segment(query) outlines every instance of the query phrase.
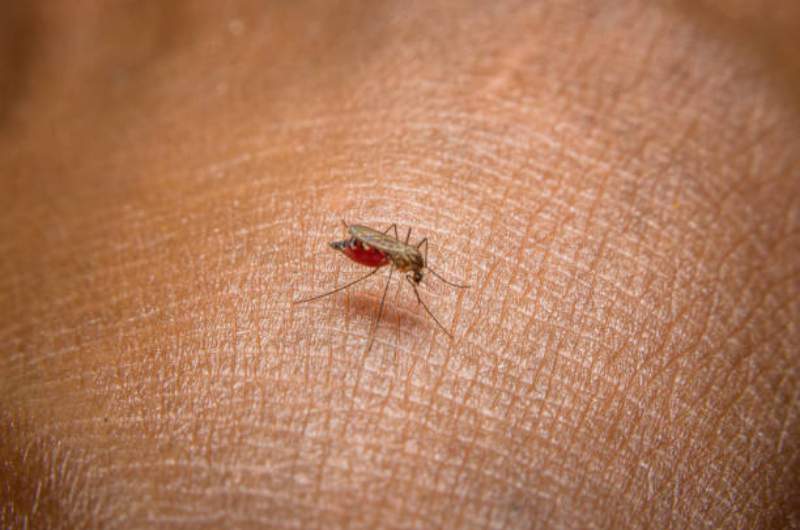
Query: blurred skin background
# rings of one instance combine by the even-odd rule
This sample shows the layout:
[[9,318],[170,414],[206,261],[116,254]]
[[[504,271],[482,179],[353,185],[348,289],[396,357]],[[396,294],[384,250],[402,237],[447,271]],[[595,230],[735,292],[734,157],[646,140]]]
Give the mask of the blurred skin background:
[[[799,528],[800,485],[800,231],[800,4],[793,1],[566,2],[8,2],[0,26],[0,527],[24,528]],[[385,280],[383,273],[345,293],[297,307],[291,300],[328,290],[365,272],[325,245],[344,236],[339,219],[383,229],[392,223],[430,240],[430,264],[447,277],[472,285],[464,292],[429,281],[421,292],[454,339],[437,329],[396,274],[373,348],[365,349]]]

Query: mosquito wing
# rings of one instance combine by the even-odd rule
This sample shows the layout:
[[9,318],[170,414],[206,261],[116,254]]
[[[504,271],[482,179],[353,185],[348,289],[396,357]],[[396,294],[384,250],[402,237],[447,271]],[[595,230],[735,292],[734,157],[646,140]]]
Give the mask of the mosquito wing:
[[365,226],[355,225],[350,225],[349,230],[350,234],[356,239],[367,245],[385,253],[391,256],[403,255],[407,254],[410,250],[416,250],[416,249],[389,235]]

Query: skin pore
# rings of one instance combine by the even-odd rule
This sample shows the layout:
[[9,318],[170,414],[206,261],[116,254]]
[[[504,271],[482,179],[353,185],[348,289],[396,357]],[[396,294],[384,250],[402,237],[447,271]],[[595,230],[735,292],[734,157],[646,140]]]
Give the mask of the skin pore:
[[[0,207],[0,528],[780,528],[800,525],[800,357],[800,60],[795,53],[800,11],[795,1],[567,2],[248,2],[222,7],[217,3],[14,3],[0,22]],[[365,353],[386,275],[314,303],[293,306],[292,300],[331,289],[367,272],[326,246],[344,236],[341,219],[383,230],[392,223],[429,239],[431,267],[471,289],[452,289],[428,276],[420,288],[431,310],[454,336],[452,341],[423,313],[401,275],[394,275],[373,347]]]

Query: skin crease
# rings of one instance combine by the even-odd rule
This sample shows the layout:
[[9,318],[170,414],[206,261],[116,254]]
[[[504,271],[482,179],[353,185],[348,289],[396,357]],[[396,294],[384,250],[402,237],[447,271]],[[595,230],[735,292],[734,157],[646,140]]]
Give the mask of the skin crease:
[[[408,2],[144,3],[18,3],[6,7],[0,33],[0,207],[0,526],[15,528],[800,528],[800,381],[800,78],[796,42],[800,13],[796,2],[575,2]],[[413,226],[412,240],[430,237],[430,264],[447,278],[473,285],[461,292],[427,277],[421,295],[455,338],[451,342],[427,317],[396,273],[372,350],[364,352],[386,276],[382,273],[348,291],[308,305],[293,305],[291,300],[324,291],[366,272],[326,246],[344,236],[341,219],[377,228]]]

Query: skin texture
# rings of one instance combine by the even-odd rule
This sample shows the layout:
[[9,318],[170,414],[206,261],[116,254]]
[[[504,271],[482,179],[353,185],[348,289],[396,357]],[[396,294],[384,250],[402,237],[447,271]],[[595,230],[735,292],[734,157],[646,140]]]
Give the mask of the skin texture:
[[[254,2],[231,5],[167,2],[16,2],[4,8],[0,39],[0,526],[15,528],[800,528],[800,230],[800,57],[796,53],[800,8],[794,1],[564,2]],[[326,246],[343,235],[341,218],[383,230],[393,222],[430,239],[430,264],[447,277],[473,286],[462,292],[427,278],[422,296],[455,338],[452,342],[424,314],[407,286],[391,288],[373,347],[365,352],[385,276],[312,304],[293,305],[291,300],[324,291],[366,272]]]

